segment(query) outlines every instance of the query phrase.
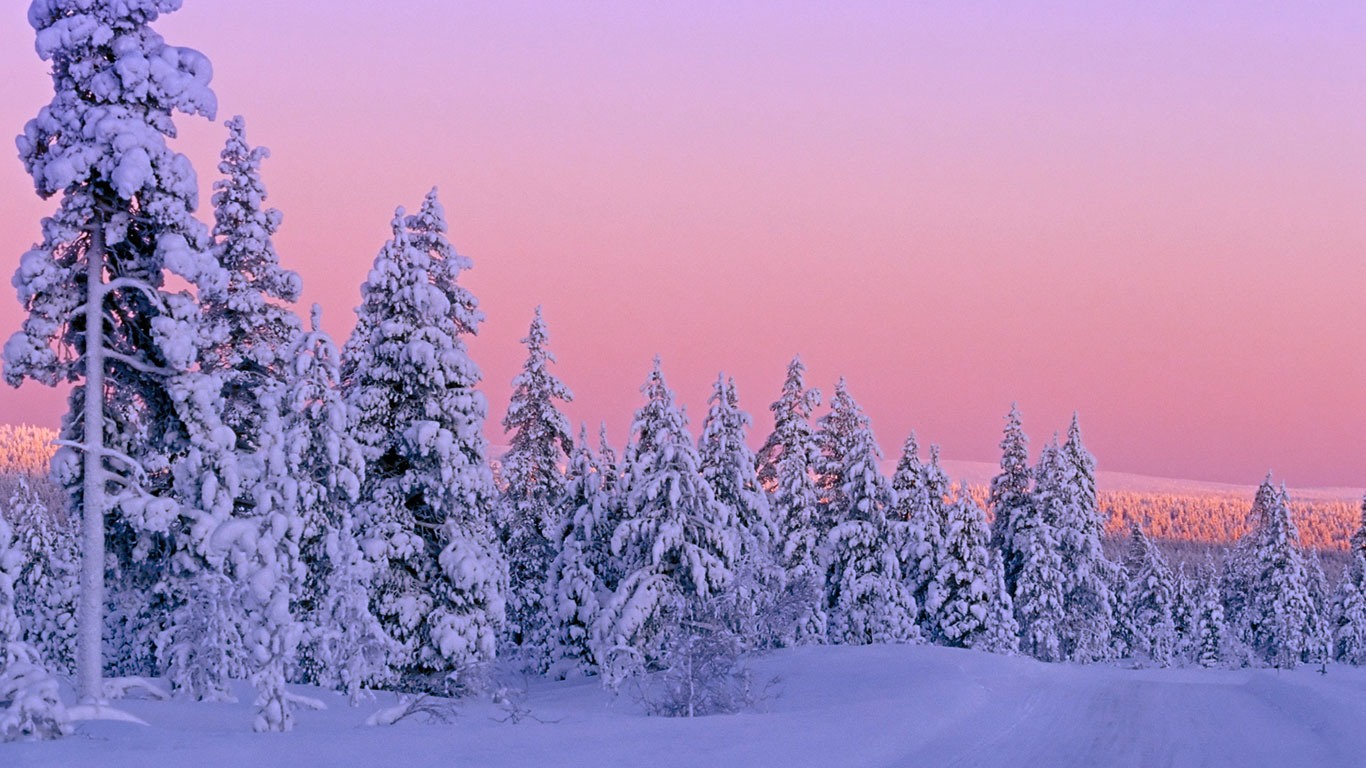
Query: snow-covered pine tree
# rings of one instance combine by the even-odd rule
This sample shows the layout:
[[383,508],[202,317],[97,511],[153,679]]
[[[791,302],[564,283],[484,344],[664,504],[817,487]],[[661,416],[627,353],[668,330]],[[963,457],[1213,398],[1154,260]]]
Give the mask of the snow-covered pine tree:
[[632,425],[633,439],[626,452],[622,488],[626,513],[613,535],[612,548],[625,565],[625,576],[605,606],[595,627],[596,653],[606,686],[614,688],[631,676],[658,663],[680,633],[692,630],[683,621],[700,622],[707,600],[730,586],[739,543],[727,509],[717,502],[700,472],[700,461],[686,427],[686,421],[664,379],[658,357],[642,390],[647,402],[636,412]]
[[494,658],[496,632],[503,619],[507,569],[496,547],[491,512],[495,497],[482,428],[486,412],[485,398],[475,389],[481,374],[466,352],[463,336],[473,332],[482,319],[473,296],[455,281],[459,271],[470,264],[446,242],[444,214],[433,193],[428,195],[419,214],[409,217],[400,207],[392,224],[393,235],[378,254],[363,289],[357,325],[343,352],[343,390],[356,415],[354,433],[366,462],[358,519],[363,548],[381,562],[372,597],[373,610],[396,645],[390,661],[406,688],[452,693],[469,683],[466,673]]
[[1352,549],[1349,555],[1350,559],[1334,595],[1332,607],[1333,649],[1334,658],[1341,662],[1356,665],[1366,664],[1366,553],[1359,549]]
[[978,649],[1003,654],[1014,654],[1019,651],[1020,633],[1014,610],[1013,601],[1006,587],[1004,579],[1004,569],[998,550],[989,548],[992,597],[989,607],[985,633],[977,646]]
[[916,437],[913,432],[906,440],[891,482],[897,501],[889,515],[893,542],[897,548],[902,572],[920,610],[920,626],[928,637],[935,638],[938,629],[937,612],[942,601],[938,594],[929,594],[936,580],[943,552],[943,530],[938,505],[932,502],[926,479],[926,468],[919,459]]
[[581,427],[578,441],[571,450],[564,489],[550,534],[555,555],[549,567],[546,589],[550,621],[549,644],[549,672],[558,679],[595,673],[597,666],[592,633],[607,591],[600,573],[607,568],[610,552],[595,548],[602,537],[600,530],[608,526],[611,498],[604,485],[605,475],[588,444],[586,427]]
[[365,467],[361,451],[350,430],[354,415],[339,390],[341,358],[333,339],[321,328],[321,308],[313,305],[310,331],[299,336],[285,356],[290,363],[288,412],[292,413],[285,435],[289,475],[296,480],[294,499],[302,525],[299,553],[306,572],[295,605],[304,628],[297,661],[303,681],[345,692],[353,705],[359,702],[363,686],[389,682],[389,638],[370,609],[369,591],[374,580],[374,563],[361,551],[354,511]]
[[16,585],[25,562],[30,556],[16,539],[4,515],[0,515],[0,741],[55,738],[71,732],[70,719],[58,696],[57,683],[46,670],[38,652],[24,640],[24,630],[16,610]]
[[1172,572],[1172,615],[1175,634],[1173,657],[1179,659],[1190,659],[1196,655],[1197,626],[1199,618],[1199,587],[1186,572],[1185,563],[1181,561]]
[[25,478],[20,476],[3,516],[9,518],[17,535],[17,544],[27,556],[15,584],[14,606],[18,614],[25,617],[25,639],[39,654],[47,668],[59,673],[71,673],[75,668],[77,626],[75,617],[79,587],[79,547],[75,528],[49,511]]
[[1194,660],[1203,667],[1214,667],[1223,663],[1227,655],[1227,628],[1224,618],[1223,604],[1219,590],[1218,575],[1211,558],[1200,569],[1196,582],[1197,610],[1192,642]]
[[555,403],[572,401],[572,393],[549,369],[555,358],[546,346],[548,335],[541,308],[537,307],[527,336],[521,340],[529,352],[521,372],[513,379],[513,392],[502,425],[511,435],[510,446],[503,458],[502,478],[506,488],[500,535],[508,561],[509,585],[504,641],[506,651],[528,669],[543,673],[549,662],[548,647],[551,619],[547,610],[546,575],[555,554],[551,540],[556,507],[561,503],[565,480],[560,466],[573,448],[569,422]]
[[218,168],[225,176],[213,183],[215,255],[228,277],[226,290],[203,298],[204,321],[211,341],[203,353],[203,369],[220,374],[224,395],[223,422],[236,433],[239,453],[243,458],[243,507],[252,506],[251,492],[259,485],[281,485],[281,479],[260,475],[268,462],[258,455],[266,415],[259,397],[268,390],[282,390],[290,374],[284,354],[294,344],[302,329],[298,316],[284,304],[297,301],[302,287],[299,274],[282,268],[272,240],[283,218],[277,209],[263,207],[267,195],[260,173],[260,163],[270,155],[267,148],[247,145],[244,119],[238,115],[225,123],[229,133]]
[[[819,389],[805,387],[805,366],[797,355],[788,364],[784,382],[779,399],[769,406],[774,416],[774,428],[756,455],[756,473],[761,484],[768,489],[773,489],[778,483],[780,461],[798,441],[808,445],[814,440],[810,417],[820,404],[821,397]],[[800,458],[814,461],[814,455]]]
[[992,545],[1001,552],[1007,587],[1019,606],[1017,586],[1024,559],[1024,544],[1016,542],[1017,518],[1029,516],[1031,475],[1028,459],[1028,441],[1023,429],[1017,405],[1012,403],[1001,444],[1002,453],[1001,472],[991,480],[988,506],[993,515],[992,528]]
[[1176,631],[1172,615],[1174,599],[1172,573],[1163,556],[1136,524],[1131,531],[1131,541],[1123,564],[1128,575],[1128,603],[1132,612],[1133,653],[1160,666],[1166,666],[1171,663],[1176,643]]
[[860,439],[858,433],[866,419],[860,408],[849,393],[846,381],[842,377],[837,383],[830,400],[830,410],[818,419],[814,440],[819,451],[815,467],[815,482],[820,501],[821,512],[816,519],[817,532],[825,539],[831,530],[842,522],[850,508],[849,500],[843,496],[845,487],[852,479],[845,475],[847,457],[855,450]]
[[210,253],[207,229],[193,218],[198,186],[189,160],[167,148],[165,138],[174,135],[173,111],[212,118],[216,105],[208,60],[196,51],[167,45],[149,25],[180,4],[171,0],[34,0],[28,13],[41,59],[52,61],[54,99],[27,124],[17,144],[40,197],[62,196],[59,210],[43,223],[43,242],[24,255],[14,281],[29,317],[5,346],[5,379],[15,386],[28,377],[49,385],[77,381],[62,431],[63,448],[53,464],[83,522],[78,681],[83,700],[103,700],[101,632],[104,623],[106,530],[114,557],[113,602],[140,607],[121,618],[133,647],[116,649],[129,665],[146,672],[157,607],[149,598],[153,589],[172,591],[163,579],[172,559],[181,578],[196,567],[207,532],[230,512],[237,479],[229,451],[232,438],[217,419],[214,384],[193,371],[201,342],[197,303],[189,293],[163,290],[168,271],[198,289],[201,296],[222,290],[227,279]]
[[1333,596],[1330,614],[1333,645],[1333,657],[1339,661],[1355,665],[1366,664],[1366,495],[1362,499],[1360,524],[1350,538],[1349,559]]
[[302,286],[298,274],[281,268],[272,240],[282,219],[279,210],[263,207],[267,196],[259,168],[269,151],[246,143],[244,120],[239,116],[226,122],[229,133],[218,167],[224,177],[213,184],[215,255],[228,276],[226,291],[202,296],[204,321],[209,342],[201,354],[203,370],[216,376],[222,385],[223,422],[236,436],[235,453],[242,482],[233,517],[253,521],[257,530],[231,539],[246,550],[228,555],[232,581],[243,587],[241,600],[227,601],[220,607],[242,612],[250,652],[249,675],[258,682],[262,718],[256,722],[257,730],[287,730],[292,722],[283,686],[285,668],[293,666],[301,627],[293,613],[304,570],[298,554],[303,525],[296,502],[298,489],[284,437],[290,416],[290,365],[286,356],[301,333],[299,318],[285,304],[297,301]]
[[618,457],[608,438],[605,423],[599,423],[599,443],[594,459],[601,478],[601,493],[603,509],[594,528],[590,559],[594,571],[602,581],[603,588],[609,594],[614,592],[624,574],[621,560],[613,553],[611,541],[617,526],[622,521],[624,501],[620,493],[622,471]]
[[1107,579],[1111,592],[1111,613],[1113,620],[1110,636],[1109,658],[1116,659],[1126,658],[1133,654],[1134,642],[1133,610],[1129,603],[1128,581],[1127,574],[1122,562],[1116,563],[1112,562]]
[[782,601],[782,572],[773,555],[776,535],[767,497],[757,478],[755,456],[745,443],[745,432],[751,423],[750,415],[740,409],[734,381],[718,374],[698,442],[698,453],[702,475],[710,486],[716,501],[728,510],[727,518],[734,526],[738,544],[731,588],[724,599],[724,612],[727,623],[745,647],[773,647],[791,630],[782,619],[784,612],[776,609]]
[[1298,533],[1290,514],[1284,489],[1276,490],[1269,475],[1257,491],[1252,510],[1254,528],[1245,535],[1236,553],[1243,582],[1246,586],[1246,598],[1235,626],[1241,638],[1263,661],[1277,667],[1292,668],[1316,650],[1316,608],[1313,603],[1308,569],[1298,544]]
[[1308,646],[1302,659],[1307,663],[1320,664],[1332,659],[1334,655],[1333,624],[1331,613],[1332,596],[1318,551],[1308,549],[1304,554],[1312,611],[1307,630],[1308,638]]
[[943,552],[935,580],[934,590],[941,605],[937,613],[938,635],[950,646],[977,648],[989,642],[997,642],[1001,633],[999,627],[992,627],[990,622],[1001,615],[995,609],[997,578],[993,570],[988,544],[989,534],[985,514],[972,499],[966,485],[960,487],[956,498],[948,508],[948,516],[943,532]]
[[1101,544],[1105,522],[1097,506],[1094,459],[1082,442],[1078,417],[1074,412],[1065,443],[1058,452],[1057,467],[1047,475],[1055,487],[1036,488],[1035,499],[1057,497],[1048,503],[1057,503],[1058,538],[1066,574],[1062,636],[1064,658],[1075,661],[1087,662],[1105,658],[1110,654],[1113,622],[1112,609],[1113,597],[1109,581],[1111,566],[1107,561]]
[[[874,438],[869,421],[840,380],[833,402],[839,415],[827,421],[826,451],[843,451],[841,455],[826,454],[826,477],[839,478],[842,484],[831,497],[828,518],[839,521],[828,533],[829,556],[826,577],[829,636],[833,643],[860,644],[917,641],[922,637],[916,624],[917,609],[911,589],[901,573],[900,560],[892,541],[888,515],[897,499],[889,481],[877,466],[882,456]],[[836,503],[847,505],[842,510],[832,507]]]
[[770,491],[770,504],[777,531],[776,549],[785,580],[785,593],[795,602],[803,606],[789,636],[780,639],[783,645],[801,645],[826,642],[828,620],[824,606],[824,576],[821,538],[815,522],[819,514],[819,496],[814,483],[813,469],[820,455],[810,420],[811,414],[820,402],[819,390],[806,388],[804,382],[805,367],[797,356],[789,364],[780,398],[770,406],[776,424],[756,459],[760,484]]
[[[993,481],[993,497],[999,499],[1010,518],[1008,534],[1009,547],[1001,548],[1003,560],[1013,551],[1019,563],[1013,598],[1016,614],[1022,633],[1021,650],[1044,661],[1059,661],[1065,658],[1064,636],[1066,588],[1068,577],[1059,539],[1059,522],[1070,499],[1062,475],[1066,466],[1055,440],[1042,451],[1034,473],[1037,489],[1020,503],[1008,501],[1012,496],[1002,489],[1026,487],[1005,471]],[[1008,458],[1023,450],[1022,433],[1012,438],[1012,429],[1008,425],[1005,446]],[[1018,427],[1017,413],[1012,409],[1010,424]],[[1003,467],[1014,462],[1003,460]]]

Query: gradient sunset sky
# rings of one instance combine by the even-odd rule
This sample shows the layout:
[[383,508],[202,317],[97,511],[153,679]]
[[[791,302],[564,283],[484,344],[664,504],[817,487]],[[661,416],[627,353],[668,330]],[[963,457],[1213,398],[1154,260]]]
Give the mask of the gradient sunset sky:
[[[1366,3],[1123,3],[458,3],[445,0],[189,0],[155,26],[171,43],[201,49],[214,63],[219,120],[181,118],[178,142],[200,173],[204,219],[226,118],[245,115],[249,140],[273,150],[263,170],[271,201],[286,217],[276,243],[284,262],[304,275],[306,301],[324,305],[326,328],[343,341],[353,322],[358,291],[398,204],[414,209],[432,184],[440,188],[456,246],[476,263],[465,279],[489,317],[471,351],[484,373],[494,443],[534,306],[543,304],[560,375],[578,396],[566,410],[575,422],[604,420],[619,446],[655,353],[698,429],[718,369],[732,375],[762,437],[789,358],[799,352],[825,394],[844,375],[890,457],[911,429],[955,459],[996,461],[1004,413],[1018,400],[1035,450],[1076,411],[1103,470],[1254,484],[1270,469],[1292,485],[1366,486]],[[16,134],[52,94],[20,1],[0,11],[0,133]],[[12,146],[0,160],[0,271],[10,275],[55,202],[38,200]],[[0,393],[0,422],[57,424],[64,399],[30,382]],[[18,328],[22,311],[10,290],[0,300],[0,338]]]

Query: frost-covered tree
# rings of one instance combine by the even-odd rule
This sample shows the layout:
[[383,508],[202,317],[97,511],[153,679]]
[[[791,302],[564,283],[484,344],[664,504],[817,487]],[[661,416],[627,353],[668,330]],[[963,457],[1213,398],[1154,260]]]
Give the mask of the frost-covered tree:
[[1332,598],[1330,614],[1333,648],[1333,657],[1339,661],[1356,665],[1366,664],[1366,497],[1362,498],[1360,525],[1350,538],[1349,560]]
[[83,700],[103,700],[101,634],[105,601],[106,527],[114,558],[113,600],[136,594],[147,607],[127,620],[140,646],[124,654],[146,660],[152,627],[150,594],[177,591],[163,576],[170,572],[180,584],[203,564],[207,534],[230,513],[237,478],[228,453],[232,439],[217,418],[216,385],[194,372],[202,340],[196,300],[187,292],[163,288],[169,272],[207,295],[224,289],[225,277],[212,256],[207,229],[191,216],[197,201],[197,182],[189,160],[167,148],[166,137],[174,135],[173,111],[212,117],[216,106],[208,60],[196,51],[168,45],[149,25],[179,6],[178,0],[35,0],[28,11],[40,58],[52,62],[54,99],[27,124],[18,140],[19,153],[41,197],[61,196],[58,212],[43,221],[43,241],[23,256],[14,281],[27,314],[22,328],[5,344],[5,379],[15,386],[28,377],[49,385],[76,381],[62,430],[63,450],[53,463],[83,523],[78,681]]
[[889,481],[878,467],[881,456],[868,419],[840,381],[834,400],[839,413],[837,430],[829,420],[825,425],[841,435],[837,440],[831,432],[825,450],[843,450],[841,456],[826,455],[828,475],[842,481],[830,504],[844,503],[844,509],[830,508],[829,519],[840,521],[828,533],[829,556],[826,574],[829,637],[833,643],[859,644],[916,641],[922,637],[916,625],[917,608],[911,589],[901,573],[900,559],[892,541],[888,514],[897,499]]
[[547,347],[548,335],[541,309],[538,305],[527,336],[521,340],[529,352],[521,372],[513,379],[513,392],[502,425],[511,435],[510,446],[502,461],[502,480],[506,484],[504,517],[499,528],[507,557],[510,583],[505,630],[508,650],[530,669],[540,672],[546,669],[550,618],[546,609],[546,575],[554,555],[551,539],[554,514],[564,492],[564,478],[560,466],[573,448],[569,422],[555,403],[572,401],[572,393],[549,369],[555,358]]
[[363,548],[380,562],[371,606],[395,644],[391,663],[409,689],[452,691],[468,683],[467,672],[494,658],[496,632],[505,615],[506,567],[496,546],[491,513],[495,496],[483,432],[487,402],[476,388],[481,374],[468,355],[463,337],[474,332],[482,318],[475,299],[455,278],[471,263],[446,241],[444,212],[432,191],[417,214],[409,217],[400,207],[392,224],[393,236],[380,251],[363,287],[356,328],[343,351],[343,389],[357,416],[353,432],[366,462],[357,521]]
[[57,683],[46,670],[38,653],[24,638],[24,630],[16,610],[16,585],[25,562],[30,556],[16,539],[4,515],[0,515],[0,741],[55,738],[71,732],[70,719],[58,696]]
[[1001,619],[1002,613],[993,603],[1000,599],[988,545],[989,535],[985,514],[972,499],[966,487],[961,487],[953,503],[948,506],[948,515],[943,528],[943,551],[934,584],[940,607],[937,613],[938,635],[947,644],[959,647],[977,648],[1000,637],[1000,628],[991,626],[991,621]]
[[297,301],[302,285],[297,273],[281,268],[272,240],[282,220],[279,210],[263,207],[267,195],[260,173],[261,161],[270,156],[267,148],[247,145],[244,120],[239,115],[226,122],[229,133],[218,168],[225,177],[214,182],[214,253],[228,277],[226,290],[205,296],[202,302],[206,332],[212,340],[203,353],[203,369],[218,373],[224,390],[223,422],[235,432],[244,463],[244,489],[249,496],[238,503],[248,507],[254,502],[249,493],[258,484],[280,485],[282,479],[260,475],[269,462],[259,454],[266,417],[260,397],[269,391],[282,391],[289,377],[287,354],[300,333],[300,320],[285,304]]
[[1195,661],[1203,667],[1214,667],[1223,663],[1228,653],[1227,627],[1224,619],[1223,602],[1220,595],[1217,572],[1211,560],[1207,561],[1200,569],[1196,585],[1196,606],[1195,623],[1192,640],[1192,648]]
[[17,544],[26,556],[14,586],[16,611],[25,618],[25,639],[39,654],[47,668],[57,672],[70,673],[75,667],[77,626],[75,613],[78,600],[79,562],[78,531],[64,520],[57,519],[45,505],[26,478],[20,476],[2,516],[8,518],[16,534]]
[[1298,533],[1290,514],[1284,489],[1276,490],[1269,476],[1257,490],[1251,514],[1253,527],[1239,542],[1227,566],[1225,594],[1240,587],[1245,591],[1242,600],[1230,601],[1230,622],[1242,641],[1265,662],[1277,667],[1292,667],[1319,651],[1318,611],[1314,604],[1307,563],[1299,548]]
[[715,607],[743,646],[769,647],[777,644],[790,630],[773,610],[783,596],[783,574],[774,557],[774,543],[777,538],[767,496],[757,478],[755,456],[745,443],[745,432],[751,423],[750,415],[739,408],[734,381],[718,374],[698,442],[698,453],[702,475],[710,486],[716,501],[728,510],[727,518],[734,527],[737,547],[731,590]]
[[596,672],[597,658],[594,654],[593,630],[601,609],[603,596],[607,593],[601,573],[607,568],[609,552],[596,544],[603,539],[601,529],[608,527],[611,499],[605,487],[605,476],[598,459],[589,448],[585,426],[570,453],[564,490],[550,535],[555,555],[550,565],[545,590],[550,621],[549,644],[549,670],[553,676],[562,679]]
[[1199,614],[1199,585],[1187,574],[1184,561],[1172,571],[1173,599],[1172,614],[1176,640],[1173,651],[1174,658],[1193,658],[1195,654],[1195,644]]
[[1072,661],[1087,662],[1104,658],[1110,654],[1113,621],[1112,610],[1113,599],[1109,579],[1112,566],[1107,562],[1101,543],[1104,534],[1105,522],[1097,506],[1095,479],[1095,460],[1083,445],[1077,416],[1074,412],[1065,443],[1055,453],[1047,470],[1036,482],[1035,503],[1054,505],[1061,557],[1066,567],[1063,623],[1061,628],[1064,657]]
[[1132,613],[1131,623],[1133,632],[1132,649],[1133,653],[1161,666],[1171,664],[1177,641],[1176,628],[1173,620],[1174,592],[1173,575],[1162,554],[1136,524],[1131,531],[1131,541],[1125,557],[1124,565],[1128,578],[1128,604]]
[[594,529],[590,560],[595,573],[601,578],[604,589],[609,593],[614,592],[624,574],[621,560],[613,553],[611,541],[617,526],[622,521],[624,501],[620,493],[622,471],[618,457],[607,436],[605,423],[599,423],[599,444],[594,458],[601,477],[602,512]]
[[295,606],[304,627],[297,662],[304,681],[345,692],[353,704],[358,703],[363,686],[388,682],[389,638],[370,609],[369,592],[374,579],[374,563],[362,553],[354,512],[365,467],[359,446],[349,430],[355,415],[340,394],[340,352],[330,336],[321,329],[321,309],[314,304],[310,331],[299,336],[286,354],[290,367],[288,412],[293,413],[285,432],[288,473],[295,481],[295,494],[288,501],[296,506],[301,523],[300,554],[305,570]]
[[258,730],[287,730],[292,720],[283,687],[285,670],[295,664],[296,645],[301,634],[294,597],[301,587],[303,572],[299,549],[303,526],[296,501],[298,490],[285,435],[291,411],[289,355],[300,333],[299,318],[285,305],[297,300],[302,286],[298,274],[281,268],[272,240],[281,222],[280,211],[263,207],[267,196],[259,168],[269,151],[247,145],[244,120],[239,116],[226,122],[229,133],[218,167],[224,177],[214,183],[214,253],[228,277],[226,290],[202,295],[203,318],[209,342],[201,353],[202,369],[216,377],[222,386],[222,420],[235,433],[235,453],[241,484],[233,517],[253,521],[256,531],[231,539],[246,550],[229,554],[230,577],[240,584],[251,581],[255,586],[221,607],[243,610],[250,661],[249,675],[257,682],[261,717],[256,724]]
[[1313,550],[1306,550],[1304,555],[1305,559],[1311,606],[1312,610],[1307,629],[1308,645],[1302,659],[1308,663],[1324,663],[1334,657],[1333,622],[1331,612],[1333,595],[1329,588],[1326,576],[1318,552]]
[[1334,656],[1338,661],[1355,665],[1366,664],[1366,554],[1357,548],[1350,552],[1350,560],[1334,595],[1332,607],[1333,646]]
[[866,417],[848,391],[847,383],[842,377],[837,383],[830,400],[830,410],[818,419],[815,440],[818,451],[818,458],[814,466],[816,487],[819,495],[822,512],[816,518],[817,531],[823,536],[843,521],[850,507],[849,501],[844,495],[846,485],[852,480],[845,474],[847,457],[860,448],[860,431],[866,424]]
[[802,608],[791,632],[781,640],[784,645],[800,645],[825,642],[828,620],[824,606],[824,574],[821,549],[821,538],[816,521],[820,513],[819,496],[814,481],[813,469],[819,458],[819,450],[809,418],[821,400],[819,390],[806,388],[804,382],[805,367],[795,356],[789,365],[780,397],[770,407],[776,424],[756,458],[759,481],[770,493],[770,504],[777,532],[775,549],[785,577],[785,589]]
[[730,511],[718,502],[700,472],[700,462],[684,418],[665,382],[658,357],[642,390],[647,402],[635,414],[632,425],[633,438],[626,452],[623,480],[624,518],[613,533],[612,548],[625,565],[625,575],[601,613],[595,629],[597,655],[606,686],[615,687],[628,677],[658,664],[686,617],[698,615],[705,601],[730,587],[738,546]]
[[676,632],[670,634],[657,664],[660,672],[641,684],[641,694],[649,713],[667,716],[692,717],[734,712],[753,704],[752,678],[744,662],[747,647],[743,637],[725,618],[733,610],[725,598],[720,595],[713,595],[688,607]]
[[1020,631],[1015,616],[1013,601],[1006,587],[1004,579],[1004,568],[997,550],[989,548],[992,598],[989,604],[989,613],[986,623],[986,631],[976,647],[981,650],[1005,654],[1013,654],[1019,652]]
[[938,629],[937,612],[943,600],[937,591],[932,595],[943,555],[943,533],[942,498],[932,500],[927,475],[927,467],[920,462],[916,437],[913,432],[906,440],[891,481],[896,500],[890,514],[892,540],[897,548],[902,572],[922,614],[921,627],[933,638]]
[[991,480],[988,506],[993,513],[992,532],[992,544],[1002,555],[1007,586],[1013,597],[1018,595],[1017,586],[1024,559],[1024,542],[1015,541],[1020,518],[1029,516],[1031,473],[1028,461],[1028,441],[1022,427],[1021,418],[1016,404],[1012,403],[1011,409],[1007,416],[1003,439],[1000,445],[1002,450],[1001,472]]
[[[993,481],[993,492],[1010,516],[1009,537],[1010,547],[1001,549],[1004,562],[1013,550],[1019,566],[1015,583],[1014,606],[1022,633],[1021,650],[1046,662],[1066,659],[1065,641],[1067,580],[1067,564],[1063,559],[1059,524],[1066,513],[1064,508],[1070,501],[1063,475],[1065,465],[1056,441],[1042,451],[1034,473],[1035,491],[1027,495],[1023,503],[1006,502],[1011,496],[1002,490],[1007,487],[1027,487],[1004,472]],[[1005,445],[1008,458],[1016,453],[1012,445],[1023,451],[1022,432],[1012,438],[1012,429],[1008,425]],[[1017,414],[1013,409],[1009,424],[1018,426]],[[1009,567],[1007,563],[1007,580],[1009,584]],[[1003,461],[1003,467],[1014,462]]]

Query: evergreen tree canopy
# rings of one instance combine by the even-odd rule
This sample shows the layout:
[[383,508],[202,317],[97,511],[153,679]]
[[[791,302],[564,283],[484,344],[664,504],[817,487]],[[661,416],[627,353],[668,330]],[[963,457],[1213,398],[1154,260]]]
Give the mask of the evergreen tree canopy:
[[626,453],[623,481],[624,515],[612,538],[612,551],[623,560],[624,576],[600,617],[597,629],[599,663],[607,665],[606,684],[612,685],[659,660],[683,617],[696,611],[707,599],[729,587],[739,547],[731,512],[718,502],[701,474],[700,461],[686,427],[686,420],[665,382],[658,357],[642,390],[647,401],[632,419],[632,440]]
[[457,255],[445,237],[445,217],[433,191],[415,217],[398,208],[392,225],[393,236],[379,253],[363,287],[357,325],[344,350],[343,389],[356,414],[354,433],[366,463],[359,523],[364,546],[384,563],[376,584],[375,611],[398,648],[395,665],[414,686],[448,690],[464,672],[494,657],[496,629],[503,620],[507,569],[493,542],[494,491],[483,431],[487,403],[476,387],[481,373],[467,353],[463,336],[474,331],[482,316],[472,295],[454,280],[469,261]]
[[1031,475],[1028,459],[1028,443],[1017,406],[1013,403],[1006,419],[1006,425],[1002,442],[1001,472],[991,480],[988,506],[994,515],[992,526],[992,543],[1002,554],[1007,586],[1013,597],[1017,595],[1017,584],[1023,565],[1025,544],[1016,541],[1018,518],[1027,515],[1031,500]]

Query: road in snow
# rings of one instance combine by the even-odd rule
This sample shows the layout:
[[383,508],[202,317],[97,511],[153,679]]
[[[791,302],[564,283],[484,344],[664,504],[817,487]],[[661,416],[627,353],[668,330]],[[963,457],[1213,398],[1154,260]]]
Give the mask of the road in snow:
[[60,742],[0,745],[0,766],[34,766],[302,768],[309,766],[709,766],[866,766],[920,768],[931,766],[1067,766],[1366,766],[1366,670],[1331,666],[1326,676],[1315,670],[1136,670],[1104,665],[1056,665],[925,645],[797,649],[773,654],[754,665],[761,679],[777,678],[762,712],[688,720],[646,717],[629,697],[612,699],[592,681],[531,683],[525,703],[541,722],[499,723],[502,713],[489,703],[465,703],[451,724],[404,723],[375,729],[360,724],[388,698],[353,709],[333,697],[328,712],[300,712],[295,732],[281,736],[250,733],[250,692],[244,689],[241,704],[128,701],[124,705],[153,724],[148,728],[111,723],[85,723],[76,735]]

